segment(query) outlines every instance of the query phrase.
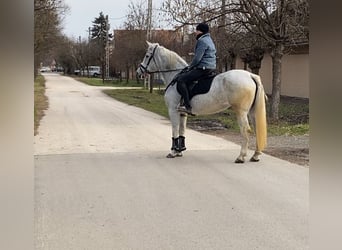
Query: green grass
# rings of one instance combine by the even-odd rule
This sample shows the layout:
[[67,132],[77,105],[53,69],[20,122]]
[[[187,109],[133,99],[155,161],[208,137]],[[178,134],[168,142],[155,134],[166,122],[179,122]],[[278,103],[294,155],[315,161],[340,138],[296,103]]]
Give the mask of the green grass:
[[164,101],[164,97],[162,91],[153,90],[155,91],[153,93],[149,93],[149,91],[144,89],[120,89],[116,90],[104,90],[104,93],[122,102],[142,108],[158,114],[165,117],[168,117],[168,112]]
[[119,80],[106,80],[103,82],[104,81],[100,78],[96,78],[80,77],[74,77],[74,79],[82,82],[92,86],[103,86],[122,87],[143,87],[143,80],[141,80],[139,84],[137,81],[129,80],[128,83],[124,80],[120,82]]
[[[279,108],[279,114],[280,120],[276,123],[268,123],[268,129],[269,135],[303,135],[309,133],[308,114],[309,116],[309,105],[307,101],[300,101],[295,98],[282,98]],[[148,90],[140,89],[123,89],[121,90],[104,90],[105,93],[118,100],[153,112],[168,118],[168,114],[165,102],[164,101],[163,90],[159,91],[155,90],[152,94]],[[239,128],[237,123],[235,113],[229,109],[217,114],[193,117],[189,116],[188,121],[201,120],[205,119],[219,121],[225,127],[235,132],[239,132]]]
[[44,110],[48,109],[48,100],[46,96],[45,95],[45,80],[43,76],[39,75],[38,75],[34,82],[34,135],[36,135],[39,127],[40,121],[44,115]]

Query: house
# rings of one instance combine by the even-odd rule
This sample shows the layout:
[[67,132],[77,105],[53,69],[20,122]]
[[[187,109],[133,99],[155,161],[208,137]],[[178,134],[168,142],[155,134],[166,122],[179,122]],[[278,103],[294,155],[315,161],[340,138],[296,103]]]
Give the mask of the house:
[[[295,97],[305,98],[309,98],[309,44],[304,45],[295,49],[292,53],[284,55],[282,59],[282,66],[281,89],[281,95]],[[272,59],[269,53],[266,53],[263,58],[260,69],[259,74],[262,80],[265,90],[267,94],[272,94]],[[242,60],[238,57],[236,64],[236,68],[244,69],[244,64]]]

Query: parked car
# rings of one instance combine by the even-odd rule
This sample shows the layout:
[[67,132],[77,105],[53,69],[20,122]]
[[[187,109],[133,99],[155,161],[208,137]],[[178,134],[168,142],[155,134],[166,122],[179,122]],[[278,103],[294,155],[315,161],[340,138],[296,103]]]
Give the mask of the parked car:
[[88,66],[88,71],[87,68],[82,69],[82,70],[78,69],[77,68],[74,72],[75,75],[88,76],[97,77],[101,75],[101,67],[99,66]]
[[50,72],[51,70],[51,68],[46,66],[44,67],[42,67],[40,68],[40,72],[43,72],[41,73],[46,72]]
[[56,72],[64,72],[64,68],[60,66],[56,67],[51,71]]

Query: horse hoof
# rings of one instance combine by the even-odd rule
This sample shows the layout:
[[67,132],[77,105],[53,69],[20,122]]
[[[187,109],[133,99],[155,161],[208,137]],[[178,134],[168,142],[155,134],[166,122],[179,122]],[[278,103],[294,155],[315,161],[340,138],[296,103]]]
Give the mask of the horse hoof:
[[235,162],[236,163],[244,163],[244,161],[240,159],[236,159]]
[[168,158],[173,158],[177,157],[181,157],[184,155],[180,152],[174,154],[170,153],[165,157]]
[[259,162],[261,160],[253,157],[250,159],[250,162]]
[[170,153],[165,157],[168,158],[175,158],[177,156]]
[[175,155],[177,157],[182,157],[184,155],[180,152]]

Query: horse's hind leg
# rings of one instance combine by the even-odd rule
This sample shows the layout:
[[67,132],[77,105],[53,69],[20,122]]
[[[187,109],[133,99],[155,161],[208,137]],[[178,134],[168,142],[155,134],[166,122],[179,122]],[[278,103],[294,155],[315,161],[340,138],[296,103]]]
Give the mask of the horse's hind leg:
[[[258,147],[258,145],[256,142],[256,149],[253,155],[250,159],[251,162],[258,162],[260,160],[259,157],[261,154],[261,152]],[[255,114],[253,109],[252,111],[251,109],[250,114],[250,120],[254,129],[255,132],[256,129]]]
[[238,111],[237,114],[237,120],[240,128],[240,132],[243,138],[243,141],[241,145],[240,155],[238,157],[235,161],[235,163],[244,163],[245,159],[244,159],[247,154],[249,138],[249,134],[250,128],[248,121],[247,112],[243,111]]

